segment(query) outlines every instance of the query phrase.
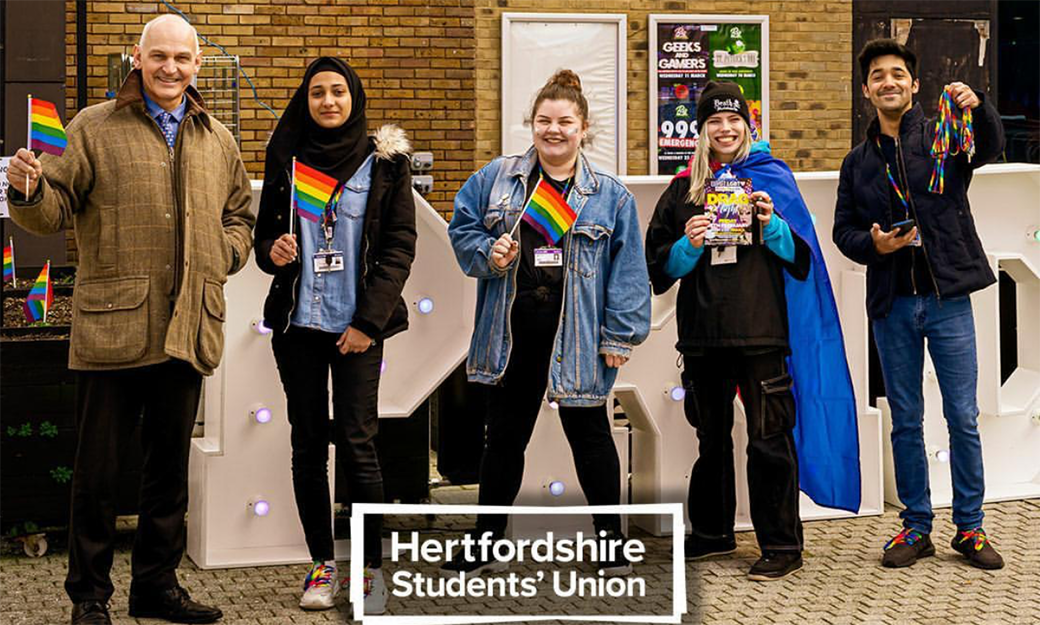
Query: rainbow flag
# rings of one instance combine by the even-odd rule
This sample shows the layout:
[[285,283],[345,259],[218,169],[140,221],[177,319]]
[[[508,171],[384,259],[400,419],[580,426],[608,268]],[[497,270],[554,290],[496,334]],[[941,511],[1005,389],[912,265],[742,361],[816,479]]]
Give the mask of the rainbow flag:
[[67,138],[64,128],[54,104],[44,100],[34,99],[29,95],[30,129],[30,148],[39,150],[59,157],[64,151],[67,144]]
[[313,222],[319,221],[337,186],[337,180],[315,169],[294,160],[293,171],[293,190],[294,196],[293,203],[300,217]]
[[37,278],[27,297],[23,307],[27,321],[31,323],[42,320],[46,322],[46,315],[53,303],[53,289],[49,276],[50,262],[49,260]]
[[564,197],[550,184],[541,178],[525,209],[522,219],[546,238],[552,245],[556,245],[573,224],[576,219],[576,214],[567,203]]
[[17,287],[15,274],[14,253],[13,237],[9,239],[9,245],[4,247],[3,256],[3,281],[5,282],[11,280],[13,285]]

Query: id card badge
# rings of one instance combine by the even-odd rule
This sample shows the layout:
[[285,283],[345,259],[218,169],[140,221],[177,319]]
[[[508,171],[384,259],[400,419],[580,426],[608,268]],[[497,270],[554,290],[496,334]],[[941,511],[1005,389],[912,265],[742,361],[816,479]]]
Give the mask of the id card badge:
[[908,245],[915,247],[920,247],[922,244],[920,230],[919,228],[915,238]]
[[563,261],[563,249],[554,247],[541,247],[534,250],[534,259],[535,267],[562,267]]
[[712,247],[711,265],[719,265],[732,264],[737,262],[737,250],[736,246],[727,246],[723,247]]
[[338,251],[319,251],[313,255],[313,265],[315,273],[326,273],[340,271],[344,270],[344,262],[343,253]]

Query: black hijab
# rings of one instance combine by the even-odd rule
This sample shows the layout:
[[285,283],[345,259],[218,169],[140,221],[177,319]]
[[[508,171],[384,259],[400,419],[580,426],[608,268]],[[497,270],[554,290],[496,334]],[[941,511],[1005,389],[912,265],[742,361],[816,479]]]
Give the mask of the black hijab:
[[[265,181],[274,182],[287,167],[294,155],[303,163],[344,182],[354,174],[372,149],[368,138],[365,111],[366,96],[360,79],[354,70],[344,61],[331,57],[320,57],[309,65],[300,85],[290,100],[273,133],[266,150]],[[350,114],[344,123],[336,128],[322,128],[311,117],[308,104],[309,83],[316,74],[324,71],[340,73],[346,80],[352,100]]]

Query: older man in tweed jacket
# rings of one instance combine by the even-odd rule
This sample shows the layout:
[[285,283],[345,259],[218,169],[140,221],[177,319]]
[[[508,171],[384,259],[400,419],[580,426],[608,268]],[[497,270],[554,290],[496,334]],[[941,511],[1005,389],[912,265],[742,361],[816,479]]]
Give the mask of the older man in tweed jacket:
[[107,602],[114,590],[111,581],[118,460],[139,421],[145,450],[137,534],[133,554],[129,614],[188,623],[209,623],[222,617],[220,610],[195,603],[178,583],[176,570],[184,550],[189,444],[203,377],[212,373],[223,353],[224,283],[249,257],[252,224],[250,184],[232,134],[207,113],[199,93],[189,85],[201,62],[195,30],[179,17],[167,15],[147,24],[134,54],[135,67],[114,100],[83,109],[68,125],[68,147],[60,158],[19,150],[9,169],[12,218],[29,231],[44,235],[73,227],[79,255],[69,365],[77,371],[78,450],[74,470],[67,591],[73,602],[72,623],[110,623]]

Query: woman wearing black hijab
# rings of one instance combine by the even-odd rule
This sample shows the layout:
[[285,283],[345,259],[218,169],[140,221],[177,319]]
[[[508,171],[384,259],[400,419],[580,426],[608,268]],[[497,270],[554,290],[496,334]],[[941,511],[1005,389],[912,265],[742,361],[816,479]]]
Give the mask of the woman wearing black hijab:
[[[328,476],[328,443],[334,441],[353,502],[383,503],[382,476],[373,440],[378,428],[378,389],[384,340],[408,327],[407,310],[401,295],[414,255],[416,232],[408,156],[409,145],[402,129],[386,125],[372,137],[367,136],[364,89],[354,69],[339,59],[323,57],[311,63],[276,128],[267,149],[263,190],[255,233],[255,251],[258,267],[274,276],[264,307],[264,324],[272,330],[272,346],[286,397],[291,433],[293,483],[296,502],[313,565],[304,583],[303,609],[330,609],[339,586],[335,567]],[[334,193],[316,222],[291,208],[293,158],[298,166],[313,168],[336,181]],[[366,614],[381,614],[385,608],[386,591],[381,572],[381,517],[365,516],[365,566]],[[333,424],[330,434],[327,381],[332,374]]]

